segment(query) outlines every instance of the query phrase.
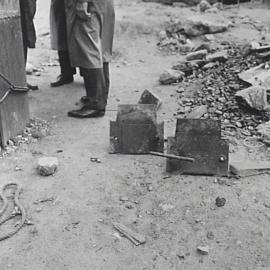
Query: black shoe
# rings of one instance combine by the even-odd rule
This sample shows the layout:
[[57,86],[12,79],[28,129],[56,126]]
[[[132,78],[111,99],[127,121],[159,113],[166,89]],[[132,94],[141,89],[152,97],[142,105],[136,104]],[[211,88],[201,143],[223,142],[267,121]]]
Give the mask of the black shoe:
[[27,88],[33,91],[39,90],[38,86],[36,85],[32,85],[28,83],[27,84]]
[[69,111],[68,114],[69,117],[80,118],[90,118],[101,117],[105,115],[105,110],[95,110],[90,108],[90,107],[86,105],[81,108],[81,109]]
[[63,85],[72,83],[74,80],[74,79],[72,75],[70,76],[65,76],[61,74],[61,75],[58,76],[56,81],[51,83],[51,87],[59,87]]

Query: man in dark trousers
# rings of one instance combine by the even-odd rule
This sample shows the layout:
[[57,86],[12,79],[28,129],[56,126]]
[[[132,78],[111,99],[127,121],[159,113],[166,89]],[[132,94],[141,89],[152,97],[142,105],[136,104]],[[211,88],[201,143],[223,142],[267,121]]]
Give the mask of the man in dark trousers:
[[86,96],[81,99],[83,106],[79,109],[68,112],[68,116],[79,118],[87,118],[103,116],[105,112],[110,84],[109,71],[109,64],[112,54],[112,50],[114,31],[115,16],[113,0],[64,0],[66,13],[66,24],[69,56],[71,67],[80,67],[80,73],[83,78],[86,91]]
[[[21,20],[22,31],[23,43],[25,60],[25,64],[27,62],[27,58],[28,48],[35,48],[36,40],[36,34],[35,29],[34,22],[33,22],[36,11],[36,0],[20,0],[19,2],[20,6]],[[28,88],[32,90],[37,90],[38,88],[39,87],[33,85],[27,84]]]
[[60,75],[58,76],[56,81],[51,83],[51,87],[58,87],[67,84],[72,83],[74,79],[73,76],[76,72],[75,68],[71,67],[68,49],[67,34],[67,28],[65,8],[65,0],[51,0],[50,22],[51,34],[51,45],[52,49],[57,50],[59,59],[60,69]]

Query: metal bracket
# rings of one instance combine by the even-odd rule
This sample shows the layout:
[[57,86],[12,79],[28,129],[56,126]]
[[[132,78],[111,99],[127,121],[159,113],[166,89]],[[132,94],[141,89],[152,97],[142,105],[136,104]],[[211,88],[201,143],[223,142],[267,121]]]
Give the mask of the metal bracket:
[[221,125],[219,121],[207,119],[178,119],[177,122],[176,133],[175,137],[168,137],[167,153],[179,156],[194,158],[194,163],[171,159],[167,159],[167,171],[171,172],[179,170],[182,174],[206,175],[227,176],[229,168],[229,147],[227,142],[221,138]]
[[137,154],[147,154],[151,151],[163,152],[164,144],[164,123],[157,123],[156,105],[152,104],[137,104],[135,105],[119,105],[118,110],[117,118],[115,122],[111,121],[110,126],[110,153]]
[[17,92],[18,93],[24,93],[29,91],[30,90],[26,87],[20,87],[16,86],[10,82],[11,81],[7,78],[0,72],[0,79],[3,84],[5,84],[6,88],[6,92],[4,94],[0,99],[0,104],[4,102],[8,95],[13,92],[13,93]]

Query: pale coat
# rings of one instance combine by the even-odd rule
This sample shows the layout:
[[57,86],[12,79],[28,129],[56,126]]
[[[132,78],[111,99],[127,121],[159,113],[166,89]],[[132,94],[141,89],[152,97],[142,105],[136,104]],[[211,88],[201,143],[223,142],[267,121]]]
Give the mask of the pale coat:
[[[114,29],[115,17],[113,0],[85,0],[88,4],[88,10],[92,15],[89,20],[81,20],[76,14],[76,5],[79,0],[64,0],[65,4],[65,11],[66,21],[68,50],[70,55],[70,59],[72,67],[79,67],[92,69],[93,68],[102,68],[104,62],[108,62],[111,60],[112,52]],[[64,34],[61,35],[58,27],[57,20],[63,18],[52,12],[51,15],[52,48],[57,50],[64,49],[65,41],[63,43],[62,36],[65,40]],[[56,7],[56,2],[60,3],[60,0],[52,0],[52,6]]]

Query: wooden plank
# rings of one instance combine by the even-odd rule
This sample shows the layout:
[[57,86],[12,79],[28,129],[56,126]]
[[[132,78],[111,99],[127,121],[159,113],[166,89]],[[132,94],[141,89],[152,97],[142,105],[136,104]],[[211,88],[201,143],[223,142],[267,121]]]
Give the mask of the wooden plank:
[[[15,86],[26,86],[26,80],[24,56],[23,50],[20,17],[14,13],[18,12],[18,7],[14,1],[10,0],[1,1],[1,8],[14,8],[14,12],[12,16],[0,12],[0,60],[0,72],[12,82]],[[6,98],[4,102],[0,104],[0,134],[1,144],[5,146],[9,139],[21,132],[29,120],[29,112],[28,97],[27,93],[12,93]],[[0,78],[0,98],[7,92],[6,84]]]

